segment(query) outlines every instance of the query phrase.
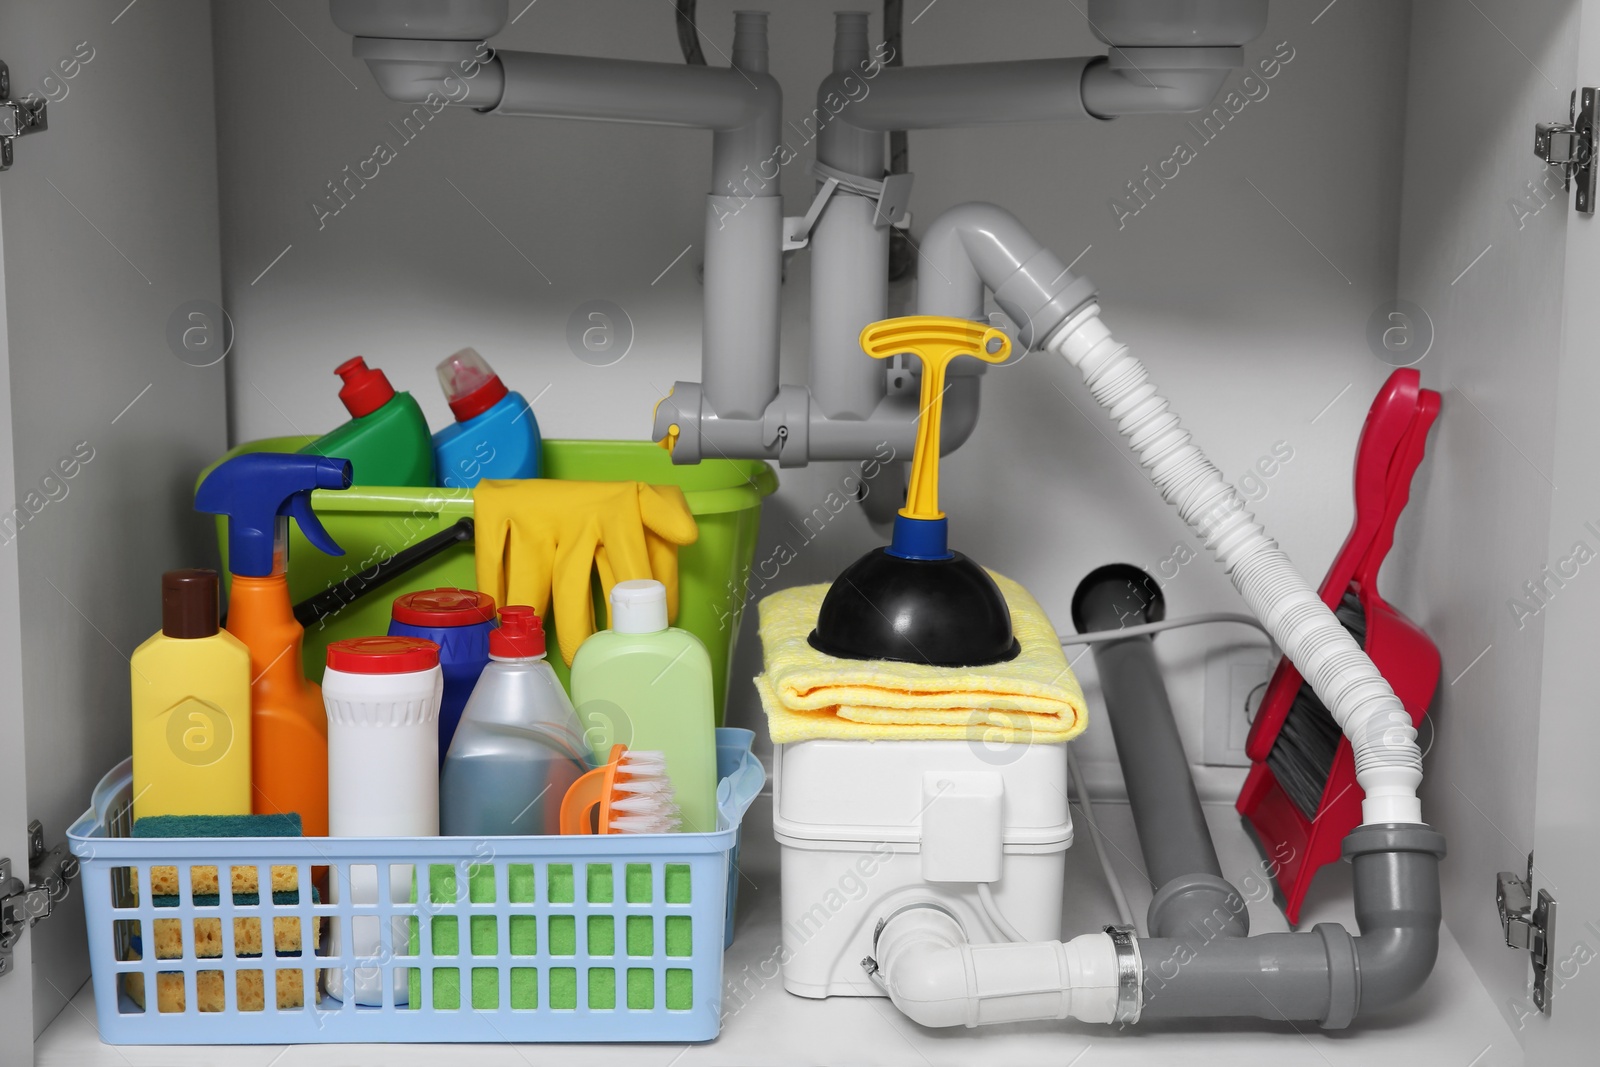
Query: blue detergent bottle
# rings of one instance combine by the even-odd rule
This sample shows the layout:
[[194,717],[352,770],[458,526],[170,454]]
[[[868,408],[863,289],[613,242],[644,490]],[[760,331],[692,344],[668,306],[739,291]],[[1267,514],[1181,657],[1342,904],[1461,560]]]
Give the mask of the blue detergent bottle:
[[388,635],[424,638],[439,645],[439,661],[443,674],[443,689],[439,719],[439,756],[441,768],[468,699],[489,659],[490,637],[496,614],[495,600],[489,595],[471,590],[438,588],[404,594],[393,601]]
[[443,488],[472,488],[482,479],[538,478],[541,466],[541,436],[530,405],[517,392],[509,391],[483,358],[472,348],[464,348],[438,364],[437,373],[456,421],[432,437],[437,475]]

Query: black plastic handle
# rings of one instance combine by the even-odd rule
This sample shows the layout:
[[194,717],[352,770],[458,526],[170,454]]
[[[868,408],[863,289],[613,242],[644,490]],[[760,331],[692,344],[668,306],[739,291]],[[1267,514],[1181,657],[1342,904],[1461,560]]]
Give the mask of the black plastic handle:
[[322,592],[295,605],[292,611],[302,626],[308,626],[335,615],[345,607],[393,579],[415,568],[453,545],[472,541],[475,534],[475,524],[473,518],[462,518],[448,528],[400,551],[359,573],[346,578]]

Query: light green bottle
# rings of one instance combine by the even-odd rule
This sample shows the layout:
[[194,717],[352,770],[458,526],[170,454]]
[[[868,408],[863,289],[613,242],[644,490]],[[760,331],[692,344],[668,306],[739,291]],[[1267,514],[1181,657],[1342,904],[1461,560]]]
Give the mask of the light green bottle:
[[585,738],[597,760],[604,760],[613,744],[622,743],[631,750],[663,752],[686,832],[708,832],[716,830],[716,750],[711,661],[704,645],[692,632],[668,625],[665,587],[654,579],[617,582],[610,597],[612,629],[596,632],[581,645],[571,667],[571,697],[585,729]]

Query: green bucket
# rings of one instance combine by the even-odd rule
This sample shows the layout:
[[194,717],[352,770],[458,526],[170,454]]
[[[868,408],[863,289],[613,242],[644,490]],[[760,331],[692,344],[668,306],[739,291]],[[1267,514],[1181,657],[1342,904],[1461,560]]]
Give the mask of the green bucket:
[[[777,488],[777,477],[769,465],[757,460],[706,460],[696,465],[674,465],[666,451],[649,442],[623,441],[544,440],[543,473],[549,478],[590,481],[635,481],[680,487],[699,527],[698,541],[679,550],[679,614],[675,624],[697,635],[709,650],[713,666],[717,723],[723,722],[729,668],[758,532],[761,500]],[[295,604],[368,569],[380,561],[472,514],[472,490],[357,486],[341,491],[317,490],[312,495],[313,509],[345,556],[330,557],[310,546],[296,524],[291,524],[288,579]],[[303,663],[311,680],[322,678],[327,644],[338,639],[386,633],[393,599],[406,592],[446,586],[476,588],[473,547],[454,545],[413,570],[372,589],[337,612],[307,627]],[[261,440],[238,446],[222,458],[262,451],[294,452],[315,438],[296,436]],[[552,637],[550,662],[566,686],[568,672]],[[218,537],[225,566],[227,558],[226,521],[218,518]],[[596,620],[607,618],[596,581]],[[559,631],[559,619],[546,618],[546,629]]]

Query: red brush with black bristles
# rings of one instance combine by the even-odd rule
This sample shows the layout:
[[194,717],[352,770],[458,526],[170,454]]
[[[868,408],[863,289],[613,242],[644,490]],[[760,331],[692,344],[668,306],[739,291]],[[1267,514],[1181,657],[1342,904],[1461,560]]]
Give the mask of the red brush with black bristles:
[[[1440,394],[1420,387],[1420,374],[1404,368],[1391,375],[1371,406],[1359,441],[1355,473],[1356,521],[1321,586],[1319,595],[1371,658],[1418,727],[1432,699],[1440,672],[1440,653],[1427,635],[1382,599],[1377,590],[1377,575],[1393,541],[1396,523],[1409,498],[1411,479],[1424,454],[1427,433],[1440,409]],[[1282,659],[1270,681],[1247,740],[1246,751],[1253,763],[1236,805],[1257,840],[1277,880],[1286,917],[1294,924],[1316,870],[1339,858],[1343,837],[1360,822],[1363,792],[1356,781],[1352,749],[1326,707],[1288,659]]]

